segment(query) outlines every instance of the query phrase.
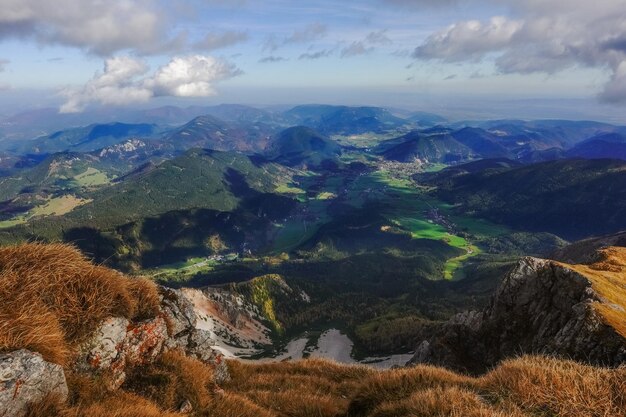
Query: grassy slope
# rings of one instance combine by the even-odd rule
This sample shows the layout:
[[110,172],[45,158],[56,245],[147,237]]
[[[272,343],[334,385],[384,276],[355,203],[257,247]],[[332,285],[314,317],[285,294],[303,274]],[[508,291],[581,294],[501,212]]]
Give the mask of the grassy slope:
[[[124,224],[148,217],[161,215],[170,211],[201,208],[223,211],[233,211],[244,196],[250,193],[271,192],[290,175],[285,169],[273,164],[256,165],[246,156],[233,153],[204,151],[196,150],[162,164],[151,170],[128,177],[123,181],[90,194],[92,202],[81,206],[61,218],[47,219],[32,222],[27,232],[46,239],[57,239],[62,237],[61,231],[79,227],[90,227],[105,231]],[[90,175],[79,178],[79,181],[94,181],[98,179]],[[23,234],[25,230],[7,231],[18,235]]]
[[489,170],[450,178],[443,172],[430,181],[439,187],[438,195],[445,200],[458,205],[458,211],[527,231],[547,231],[569,239],[612,233],[626,228],[626,163],[622,161],[600,160],[564,160],[519,167],[496,172]]
[[590,265],[578,265],[560,264],[579,273],[586,277],[591,281],[593,289],[606,301],[594,303],[593,305],[605,322],[617,331],[621,336],[626,338],[626,310],[621,307],[624,303],[626,299],[626,248],[620,247],[610,247],[602,251],[600,259],[596,262]]

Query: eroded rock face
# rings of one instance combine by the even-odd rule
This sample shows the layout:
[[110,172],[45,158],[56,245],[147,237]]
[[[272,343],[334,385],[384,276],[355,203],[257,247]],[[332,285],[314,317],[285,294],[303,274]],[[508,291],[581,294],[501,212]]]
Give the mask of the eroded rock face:
[[209,331],[198,328],[198,319],[194,305],[190,299],[180,290],[164,289],[162,307],[170,328],[171,337],[166,342],[166,349],[179,349],[185,352],[189,356],[196,358],[205,363],[211,364],[214,368],[215,381],[219,384],[229,380],[230,378],[226,364],[221,353],[213,348],[216,343],[212,333]]
[[137,323],[131,323],[126,318],[114,317],[108,319],[96,330],[92,336],[81,348],[75,367],[79,371],[90,373],[107,373],[110,378],[110,389],[118,388],[124,381],[127,367],[153,362],[162,351],[168,337],[165,319],[161,317]]
[[122,385],[126,377],[126,370],[130,367],[154,362],[164,350],[179,349],[189,356],[196,358],[215,367],[216,382],[221,383],[229,378],[228,371],[220,353],[213,348],[215,342],[210,332],[196,328],[197,320],[193,305],[179,290],[163,289],[162,311],[160,315],[153,319],[135,323],[120,317],[112,317],[106,320],[82,346],[74,367],[77,371],[94,374],[106,374],[106,379],[110,389],[115,389]]
[[20,417],[24,416],[30,403],[36,403],[49,395],[57,396],[64,401],[67,397],[68,389],[62,366],[45,361],[40,354],[25,350],[20,350],[5,354],[0,354],[0,417]]
[[523,354],[538,354],[555,355],[583,361],[598,365],[616,366],[626,362],[626,340],[612,328],[605,324],[592,304],[605,302],[594,290],[588,278],[556,262],[529,257],[522,259],[504,280],[496,292],[488,308],[480,312],[467,312],[456,315],[420,344],[411,363],[429,363],[471,372],[484,372],[503,359]]

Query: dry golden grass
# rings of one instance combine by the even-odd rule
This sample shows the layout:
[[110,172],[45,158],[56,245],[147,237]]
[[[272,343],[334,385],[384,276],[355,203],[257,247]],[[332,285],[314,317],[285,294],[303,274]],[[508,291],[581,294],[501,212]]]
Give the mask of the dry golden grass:
[[124,388],[151,400],[165,409],[178,409],[185,400],[189,400],[195,410],[206,410],[213,398],[213,394],[217,387],[214,383],[213,372],[210,367],[195,359],[187,357],[182,353],[175,351],[168,351],[163,354],[156,363],[150,366],[135,369],[128,377]]
[[600,260],[592,265],[573,265],[558,263],[562,266],[572,270],[588,278],[592,284],[592,288],[603,298],[608,301],[601,303],[594,303],[593,306],[600,315],[605,323],[614,328],[617,333],[626,338],[626,310],[622,307],[626,307],[626,248],[622,247],[611,247],[600,251]]
[[407,398],[417,391],[432,388],[451,386],[467,386],[473,383],[472,379],[438,367],[420,365],[415,367],[381,372],[368,379],[367,384],[363,384],[353,397],[349,409],[350,415],[363,415],[372,410],[378,405],[385,402],[396,401]]
[[570,361],[528,356],[513,360],[508,360],[480,379],[479,383],[494,400],[506,400],[519,405],[524,409],[534,411],[549,410],[554,415],[566,417],[583,417],[622,416],[626,415],[626,368],[610,369],[594,367]]
[[109,395],[108,397],[101,401],[87,406],[76,409],[76,417],[180,417],[181,414],[162,410],[152,402],[139,396],[121,391],[119,391]]
[[103,320],[110,316],[122,316],[130,318],[143,318],[154,316],[159,304],[157,287],[147,280],[136,280],[128,278],[113,270],[92,264],[74,247],[62,244],[45,244],[32,243],[0,248],[0,350],[13,350],[21,347],[40,352],[47,361],[64,364],[73,347]]
[[486,375],[478,378],[461,375],[438,367],[422,366],[386,371],[377,371],[363,367],[345,366],[326,361],[312,360],[297,362],[259,365],[233,361],[229,363],[233,379],[223,387],[230,394],[242,397],[276,416],[296,417],[307,416],[394,417],[398,416],[498,417],[549,416],[611,417],[626,416],[626,368],[610,369],[588,366],[569,361],[530,356],[507,361]]
[[476,392],[456,387],[439,387],[418,391],[401,400],[395,401],[387,401],[377,406],[368,416],[375,417],[384,417],[409,416],[421,417],[442,416],[465,417],[521,417],[525,415],[518,410],[512,409],[504,411],[498,410],[488,404]]

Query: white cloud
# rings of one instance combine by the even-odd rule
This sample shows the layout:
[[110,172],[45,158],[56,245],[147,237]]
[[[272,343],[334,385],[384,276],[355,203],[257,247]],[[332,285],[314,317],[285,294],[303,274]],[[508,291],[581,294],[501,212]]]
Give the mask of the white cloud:
[[340,54],[341,58],[345,58],[368,54],[374,51],[377,47],[390,45],[394,43],[387,35],[387,29],[382,29],[384,30],[373,31],[369,33],[361,40],[351,42],[348,46],[342,48]]
[[414,55],[419,58],[428,59],[439,59],[450,62],[481,58],[487,53],[500,50],[510,45],[513,37],[522,26],[522,22],[510,20],[504,17],[493,17],[486,24],[476,20],[465,21],[456,23],[428,37],[424,43],[416,49]]
[[284,40],[284,44],[297,43],[302,43],[311,42],[316,40],[322,37],[326,34],[328,29],[326,25],[316,22],[306,26],[306,27],[301,30],[294,31],[291,35]]
[[617,103],[626,101],[626,61],[624,61],[618,65],[609,82],[605,86],[603,91],[599,97],[605,101]]
[[235,76],[241,72],[231,64],[212,57],[195,55],[185,57],[177,57],[158,69],[152,76],[146,76],[149,68],[143,61],[129,57],[118,57],[110,58],[105,61],[104,71],[96,75],[82,87],[77,89],[69,88],[61,92],[66,98],[66,102],[60,107],[60,112],[65,113],[80,112],[91,103],[98,103],[108,105],[123,105],[140,102],[145,102],[157,96],[196,97],[215,95],[214,83]]
[[578,66],[610,69],[611,75],[600,98],[615,102],[626,102],[626,5],[623,0],[520,0],[490,0],[495,3],[510,5],[512,17],[493,17],[486,21],[471,20],[459,21],[431,35],[415,49],[413,56],[420,59],[448,62],[476,61],[495,54],[496,69],[503,73],[533,73],[537,72],[552,73]]
[[287,58],[279,56],[267,56],[262,58],[257,62],[262,63],[273,63],[282,62],[287,60]]
[[371,44],[388,45],[393,43],[391,39],[387,36],[387,31],[386,29],[378,31],[370,32],[367,36],[365,40],[367,42]]
[[223,48],[237,44],[248,40],[248,35],[246,32],[236,31],[227,31],[223,33],[218,33],[212,32],[205,35],[205,37],[194,45],[196,50],[203,51],[210,51]]
[[4,59],[0,59],[0,72],[4,72],[6,70],[6,66],[10,63],[10,60]]
[[293,31],[289,36],[279,39],[274,33],[267,36],[263,44],[263,50],[266,51],[273,52],[277,50],[281,47],[290,44],[298,44],[312,42],[321,38],[327,34],[328,30],[328,26],[317,22],[315,22],[308,25],[302,29]]
[[355,41],[348,46],[342,49],[341,54],[341,58],[344,58],[367,54],[373,51],[375,49],[371,46],[367,46],[365,42],[361,41]]
[[167,35],[169,27],[167,19],[153,0],[126,0],[112,1],[90,0],[0,0],[0,38],[4,37],[33,38],[41,44],[60,44],[82,48],[99,55],[108,55],[118,50],[131,49],[140,53],[150,53],[177,42],[176,38],[170,39]]
[[199,97],[215,95],[214,83],[237,75],[241,73],[235,66],[224,61],[208,56],[194,55],[186,57],[177,57],[173,59],[167,64],[158,69],[154,76],[146,80],[144,85],[152,90],[155,96]]
[[320,50],[320,51],[304,53],[299,56],[298,60],[316,60],[322,58],[328,57],[333,54],[333,50],[329,49]]
[[431,7],[444,7],[457,2],[459,0],[382,0],[382,2],[390,5],[402,7],[407,8],[414,8],[419,9]]

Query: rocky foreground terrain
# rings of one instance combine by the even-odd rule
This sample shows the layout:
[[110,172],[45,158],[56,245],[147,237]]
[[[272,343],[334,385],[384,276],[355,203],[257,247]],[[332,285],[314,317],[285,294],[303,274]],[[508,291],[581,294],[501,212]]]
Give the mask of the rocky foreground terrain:
[[[0,249],[0,417],[159,416],[431,416],[617,416],[626,414],[626,369],[620,366],[626,359],[626,248],[609,247],[597,252],[590,264],[570,264],[533,258],[523,258],[501,284],[487,310],[459,314],[427,336],[413,358],[413,366],[385,372],[362,366],[345,366],[318,360],[269,364],[247,364],[236,361],[225,361],[217,346],[215,329],[249,336],[263,329],[248,313],[249,320],[225,320],[226,316],[240,317],[206,304],[211,299],[194,291],[163,289],[146,280],[128,278],[109,269],[93,265],[69,246],[30,244]],[[420,363],[429,363],[483,375],[471,377]],[[217,327],[208,326],[213,310],[216,316]],[[540,355],[516,359],[521,354]]]

